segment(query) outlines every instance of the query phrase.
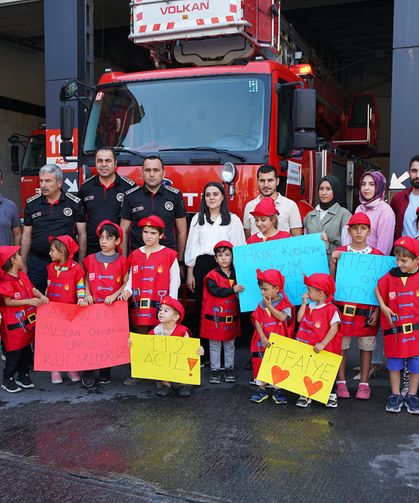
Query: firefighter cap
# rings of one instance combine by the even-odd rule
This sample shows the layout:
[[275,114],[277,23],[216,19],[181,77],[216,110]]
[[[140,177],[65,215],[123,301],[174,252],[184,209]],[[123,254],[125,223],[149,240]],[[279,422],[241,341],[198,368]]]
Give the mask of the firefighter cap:
[[229,248],[231,251],[233,248],[233,244],[230,242],[226,240],[221,240],[223,241],[220,241],[216,244],[215,245],[213,249],[214,253],[219,248]]
[[263,272],[259,269],[256,270],[257,280],[262,281],[270,284],[277,287],[282,291],[284,287],[285,280],[283,276],[280,271],[274,269],[270,269]]
[[19,251],[20,247],[18,246],[0,246],[0,267],[1,267],[14,255]]
[[395,241],[394,246],[395,247],[401,247],[407,250],[416,256],[419,256],[419,240],[413,238],[409,236],[403,236]]
[[122,244],[123,240],[123,238],[124,234],[122,228],[117,224],[108,220],[104,220],[100,222],[96,228],[96,234],[99,238],[100,236],[100,229],[105,225],[111,225],[115,227],[118,233],[118,234]]
[[161,302],[161,306],[166,305],[170,307],[176,311],[179,315],[179,322],[177,323],[181,323],[184,318],[185,314],[185,311],[183,306],[178,300],[173,298],[169,296],[165,296],[162,300]]
[[256,216],[268,216],[279,215],[279,213],[276,207],[274,200],[270,197],[264,197],[256,206],[252,212],[250,212],[251,215]]
[[335,283],[333,278],[329,274],[323,273],[316,273],[309,276],[304,275],[304,284],[312,287],[316,288],[326,294],[327,298],[326,300],[329,301],[333,300],[333,298],[335,291]]
[[147,226],[160,228],[164,229],[165,227],[164,221],[159,217],[156,215],[150,215],[150,216],[142,218],[138,223],[138,227],[142,228],[143,227]]
[[66,247],[68,251],[68,261],[69,261],[73,258],[75,253],[79,250],[79,246],[78,245],[71,236],[67,235],[63,235],[59,236],[49,236],[48,240],[50,244],[54,239],[56,239],[62,242]]
[[366,225],[370,227],[371,227],[371,222],[369,218],[366,214],[362,212],[359,212],[352,215],[347,224],[349,226],[361,224],[359,225]]

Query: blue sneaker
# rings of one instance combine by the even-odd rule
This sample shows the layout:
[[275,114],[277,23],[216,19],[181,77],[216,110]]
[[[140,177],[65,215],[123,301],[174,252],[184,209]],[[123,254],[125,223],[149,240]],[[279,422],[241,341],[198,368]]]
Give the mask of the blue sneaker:
[[281,389],[276,389],[272,395],[272,400],[276,403],[274,404],[282,405],[287,403],[287,398],[283,393]]
[[402,395],[399,395],[391,394],[388,399],[386,410],[387,412],[396,413],[400,413],[403,405],[403,399]]
[[413,414],[419,414],[419,399],[416,395],[412,395],[406,394],[404,398],[404,405],[406,406],[408,413]]
[[255,403],[260,403],[267,399],[268,399],[269,395],[268,394],[264,389],[258,388],[257,388],[253,395],[252,395],[250,400]]

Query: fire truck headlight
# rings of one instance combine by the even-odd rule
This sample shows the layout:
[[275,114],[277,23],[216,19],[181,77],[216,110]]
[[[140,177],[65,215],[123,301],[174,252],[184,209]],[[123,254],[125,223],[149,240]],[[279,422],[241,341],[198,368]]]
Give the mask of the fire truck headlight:
[[221,173],[221,177],[224,183],[230,184],[234,179],[236,175],[236,168],[234,164],[230,162],[227,162],[223,165]]

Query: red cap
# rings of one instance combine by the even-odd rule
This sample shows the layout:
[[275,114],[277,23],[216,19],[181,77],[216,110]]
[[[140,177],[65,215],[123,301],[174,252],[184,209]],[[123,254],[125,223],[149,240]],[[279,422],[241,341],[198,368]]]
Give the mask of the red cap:
[[359,225],[366,225],[370,227],[371,227],[371,223],[369,218],[368,215],[362,212],[358,212],[351,216],[351,217],[347,224],[349,226],[361,224]]
[[267,270],[263,272],[258,268],[256,271],[257,276],[257,280],[265,282],[278,287],[282,291],[284,287],[285,280],[283,276],[280,271],[273,269]]
[[179,319],[179,323],[181,323],[184,318],[185,314],[185,311],[183,305],[177,300],[169,296],[165,296],[162,300],[161,302],[161,306],[166,305],[172,308],[176,311],[177,311],[180,317]]
[[269,216],[278,215],[279,213],[276,207],[274,200],[270,197],[265,197],[256,205],[255,209],[249,213],[254,216]]
[[329,274],[323,273],[315,273],[308,277],[304,275],[304,284],[318,289],[327,295],[327,301],[332,301],[335,291],[335,283],[333,278]]
[[408,236],[403,236],[395,241],[394,246],[395,247],[401,247],[409,251],[416,256],[419,256],[419,240],[413,238]]
[[70,261],[71,261],[74,256],[75,253],[79,250],[79,246],[78,245],[71,236],[67,235],[63,235],[61,236],[49,236],[49,239],[48,237],[50,243],[55,239],[56,239],[62,242],[66,247],[68,251],[68,259],[66,263]]
[[150,215],[150,216],[142,218],[138,223],[138,227],[142,228],[143,227],[148,226],[152,227],[156,227],[164,229],[165,227],[164,221],[159,217],[155,215]]
[[215,245],[213,249],[214,253],[217,248],[221,248],[223,247],[228,248],[232,250],[233,249],[233,245],[229,241],[223,240],[215,244]]
[[19,251],[20,247],[18,246],[0,246],[0,267],[1,267],[18,251]]
[[117,229],[119,237],[122,244],[124,234],[122,228],[117,224],[108,220],[103,220],[103,221],[99,223],[96,229],[96,234],[99,238],[100,236],[100,230],[104,225],[109,224],[107,225],[112,225]]

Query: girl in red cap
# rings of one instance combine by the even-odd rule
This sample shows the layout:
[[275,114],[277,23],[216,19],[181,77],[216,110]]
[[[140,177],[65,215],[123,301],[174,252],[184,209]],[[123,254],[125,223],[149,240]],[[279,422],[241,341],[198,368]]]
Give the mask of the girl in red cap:
[[[419,241],[405,235],[394,242],[394,251],[397,261],[397,267],[392,269],[378,281],[378,285],[375,290],[381,311],[381,321],[384,337],[384,353],[387,359],[387,366],[390,375],[391,393],[387,401],[386,411],[394,413],[400,412],[403,405],[407,406],[407,411],[412,414],[419,414],[419,400],[417,396],[419,380]],[[404,365],[404,359],[406,359],[409,372],[409,381],[407,394],[403,396],[400,390],[400,373]]]
[[220,384],[221,350],[222,346],[224,350],[224,363],[225,369],[224,376],[225,382],[235,383],[234,361],[235,357],[235,338],[240,335],[240,315],[237,294],[244,290],[243,286],[236,284],[236,278],[233,263],[232,244],[228,241],[220,241],[214,247],[214,251],[217,267],[208,273],[204,279],[203,301],[201,314],[200,337],[204,338],[209,340],[211,374],[209,380],[210,384]]
[[[284,285],[285,281],[283,275],[277,270],[267,270],[263,272],[257,268],[257,281],[262,294],[262,300],[258,305],[256,309],[251,316],[255,328],[250,347],[254,377],[257,387],[250,400],[255,403],[260,403],[268,398],[269,396],[266,390],[266,383],[257,379],[258,374],[264,353],[266,348],[270,346],[269,338],[270,332],[289,337],[291,333],[287,324],[293,318],[293,307],[284,292]],[[287,403],[287,398],[278,387],[273,393],[272,398],[275,403],[280,405]]]
[[255,218],[255,224],[259,231],[251,236],[247,239],[247,244],[251,244],[261,242],[291,237],[291,233],[278,230],[278,222],[277,215],[279,214],[274,201],[271,197],[265,197],[257,204],[255,210],[249,213]]
[[[330,275],[323,273],[315,273],[308,277],[304,276],[304,283],[308,286],[308,291],[302,296],[302,303],[297,314],[297,322],[300,324],[295,339],[314,346],[314,351],[319,352],[323,350],[329,351],[337,354],[341,354],[341,336],[339,328],[340,321],[339,310],[332,302],[335,291],[335,283],[333,279]],[[298,407],[306,407],[313,401],[309,398],[304,396],[300,396],[296,404]],[[336,393],[331,393],[326,407],[337,408],[337,398]]]
[[[27,275],[22,270],[24,265],[18,246],[0,246],[0,264],[1,268],[0,281],[0,296],[3,300],[0,304],[1,321],[0,330],[3,353],[6,359],[3,371],[3,383],[1,387],[8,392],[13,393],[18,392],[25,388],[34,388],[35,386],[29,376],[29,369],[32,364],[33,357],[31,345],[34,339],[36,306],[48,303],[48,299],[38,290],[34,288]],[[15,373],[19,374],[15,381]]]
[[[181,324],[185,315],[185,311],[181,303],[177,300],[169,296],[167,296],[162,299],[158,315],[158,320],[160,323],[152,329],[149,333],[153,335],[160,335],[184,337],[191,337],[190,333],[187,327]],[[191,393],[191,386],[186,384],[173,384],[166,381],[162,381],[160,386],[157,391],[156,394],[163,397],[171,394],[176,391],[180,397],[188,397]],[[201,356],[205,353],[201,346],[198,350],[198,355]]]
[[[85,278],[86,296],[86,301],[88,304],[97,303],[104,303],[110,305],[119,298],[124,288],[128,278],[128,259],[122,255],[120,245],[123,239],[123,232],[120,226],[108,220],[104,220],[96,227],[96,234],[99,238],[100,252],[91,254],[85,258],[83,262],[86,270]],[[92,387],[95,382],[95,370],[84,371],[82,378],[82,382],[85,387]],[[99,377],[97,382],[100,384],[109,384],[111,381],[111,368],[104,368],[99,370]]]
[[[49,237],[50,247],[50,255],[52,262],[48,265],[47,270],[48,279],[46,295],[50,301],[62,303],[77,304],[81,306],[87,305],[85,301],[84,269],[72,259],[79,248],[76,242],[68,235],[63,236]],[[61,384],[63,381],[61,373],[54,370],[51,374],[51,380],[53,384]],[[72,382],[78,382],[81,380],[78,372],[69,370],[68,375]]]
[[[335,302],[341,313],[342,345],[342,353],[343,357],[336,383],[336,393],[338,398],[349,398],[350,394],[346,384],[345,373],[347,351],[350,347],[352,337],[356,337],[360,353],[360,381],[356,395],[357,399],[368,400],[372,394],[368,383],[371,373],[372,353],[376,347],[376,337],[378,329],[379,309],[374,306],[359,304],[346,304],[342,302]],[[339,258],[343,252],[382,255],[381,251],[367,244],[367,239],[370,233],[371,225],[369,217],[364,213],[355,213],[348,222],[348,232],[351,239],[350,244],[338,248],[332,253],[331,264],[331,275],[335,277]]]

